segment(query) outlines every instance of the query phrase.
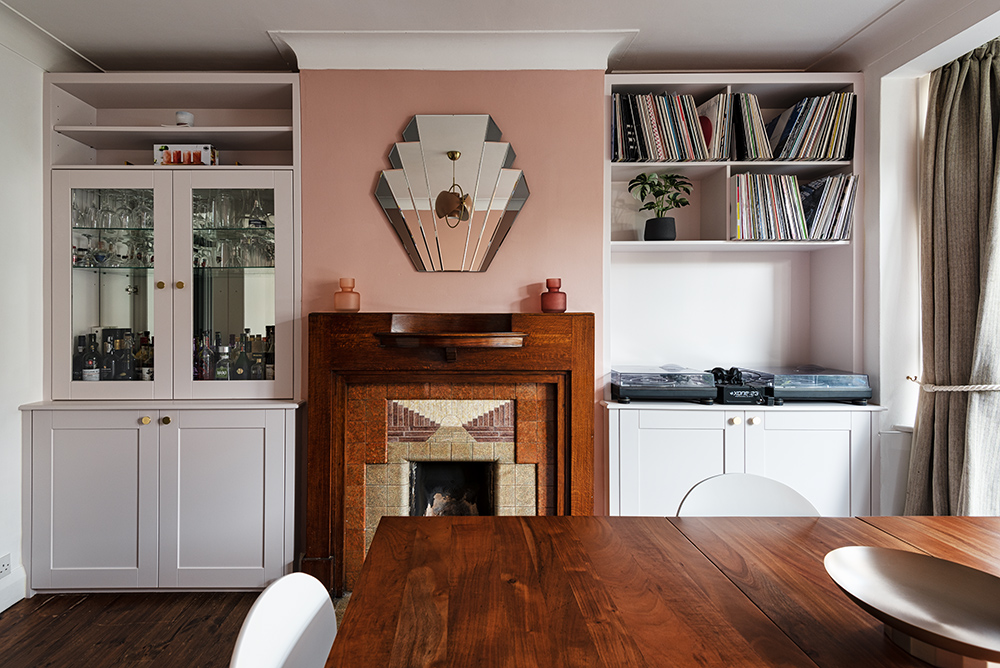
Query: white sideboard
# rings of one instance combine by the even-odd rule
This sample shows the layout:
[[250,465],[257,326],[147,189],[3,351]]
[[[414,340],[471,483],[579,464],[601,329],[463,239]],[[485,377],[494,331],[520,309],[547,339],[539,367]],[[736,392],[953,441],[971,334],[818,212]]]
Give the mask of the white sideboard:
[[202,406],[177,402],[116,402],[80,403],[46,402],[22,407],[24,419],[25,562],[30,591],[178,588],[191,589],[258,589],[291,570],[293,562],[295,402],[201,402]]
[[745,472],[769,477],[790,485],[809,499],[824,516],[867,515],[873,513],[873,452],[877,452],[877,413],[881,407],[826,403],[804,403],[770,407],[648,402],[625,404],[606,402],[609,447],[610,515],[674,516],[686,492],[696,483],[708,477],[724,473]]

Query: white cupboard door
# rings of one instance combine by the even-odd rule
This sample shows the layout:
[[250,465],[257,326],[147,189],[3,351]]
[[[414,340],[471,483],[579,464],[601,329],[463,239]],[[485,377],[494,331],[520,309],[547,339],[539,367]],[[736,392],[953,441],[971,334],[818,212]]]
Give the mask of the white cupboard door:
[[[293,326],[295,301],[292,190],[292,171],[214,170],[176,172],[174,178],[174,278],[174,398],[291,398],[293,393]],[[247,332],[251,339],[242,366],[237,349],[230,350],[229,380],[217,380],[218,352],[214,362],[196,363],[206,332],[212,345],[217,333],[222,346],[242,348],[241,337]],[[273,363],[265,362],[267,344],[274,344]]]
[[[822,516],[851,516],[870,512],[870,494],[861,493],[852,504],[852,468],[870,466],[870,430],[853,433],[854,413],[846,411],[816,412],[748,412],[745,434],[746,452],[746,471],[780,481],[794,488],[812,502]],[[857,413],[867,418],[867,413]]]
[[35,589],[87,589],[156,587],[157,581],[157,444],[156,413],[128,410],[103,411],[34,411],[32,419],[32,540],[31,587]]
[[283,573],[283,505],[285,410],[185,410],[162,412],[160,431],[161,444],[160,481],[160,560],[159,583],[161,587],[215,587],[260,588]]
[[741,431],[730,427],[726,414],[716,411],[681,411],[621,410],[620,415],[620,509],[622,515],[675,516],[684,496],[693,485],[708,477],[741,468]]
[[[172,329],[171,291],[158,287],[172,282],[171,250],[172,206],[170,171],[147,170],[95,170],[89,171],[55,170],[52,175],[51,212],[52,229],[50,262],[52,279],[51,365],[49,369],[53,399],[140,399],[169,398],[172,392],[169,342]],[[153,372],[145,377],[135,371],[116,381],[84,381],[80,370],[73,367],[79,338],[94,335],[102,358],[104,339],[132,337],[135,350],[139,348],[140,338],[146,333],[161,344],[155,353]]]

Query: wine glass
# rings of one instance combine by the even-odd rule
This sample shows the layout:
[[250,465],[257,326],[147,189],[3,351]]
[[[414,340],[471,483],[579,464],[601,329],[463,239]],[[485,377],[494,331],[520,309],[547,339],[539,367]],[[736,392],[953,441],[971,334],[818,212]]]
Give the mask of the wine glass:
[[130,205],[130,195],[128,191],[119,190],[116,194],[115,201],[116,206],[115,211],[115,221],[118,227],[125,229],[133,227],[133,216],[132,209]]
[[132,210],[132,217],[133,227],[139,229],[151,229],[153,226],[153,216],[152,199],[150,191],[139,191],[136,197],[136,201]]

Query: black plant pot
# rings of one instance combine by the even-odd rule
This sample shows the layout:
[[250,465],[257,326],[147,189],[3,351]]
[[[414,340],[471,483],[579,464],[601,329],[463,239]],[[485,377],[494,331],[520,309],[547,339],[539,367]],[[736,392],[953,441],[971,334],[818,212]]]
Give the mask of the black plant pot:
[[676,233],[675,220],[673,217],[650,218],[645,222],[644,240],[649,241],[668,241],[676,239]]

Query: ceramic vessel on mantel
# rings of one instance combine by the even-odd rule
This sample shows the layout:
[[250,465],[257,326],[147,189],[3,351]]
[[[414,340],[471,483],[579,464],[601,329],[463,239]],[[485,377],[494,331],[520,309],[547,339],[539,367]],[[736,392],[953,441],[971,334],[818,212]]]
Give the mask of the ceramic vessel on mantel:
[[547,313],[561,313],[566,311],[567,305],[566,294],[560,291],[561,283],[561,279],[557,278],[549,278],[546,280],[547,292],[541,293],[541,311]]
[[360,294],[354,291],[355,283],[355,278],[341,278],[339,284],[341,289],[333,295],[333,300],[334,310],[341,312],[356,312],[360,310]]

